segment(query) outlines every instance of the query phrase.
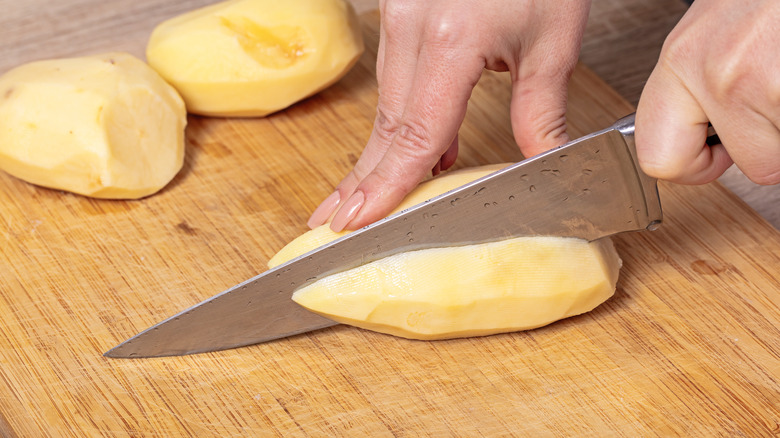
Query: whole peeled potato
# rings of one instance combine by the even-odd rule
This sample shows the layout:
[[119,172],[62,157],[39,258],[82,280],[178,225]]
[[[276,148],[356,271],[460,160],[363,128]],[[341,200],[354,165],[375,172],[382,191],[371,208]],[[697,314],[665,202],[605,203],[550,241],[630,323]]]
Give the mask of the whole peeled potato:
[[0,169],[30,183],[98,198],[135,199],[155,193],[170,182],[183,165],[186,112],[183,101],[176,91],[145,63],[126,53],[108,53],[102,55],[40,61],[19,66],[0,77]]
[[209,116],[259,117],[285,108],[325,88],[340,79],[356,62],[364,48],[356,15],[351,5],[343,0],[230,0],[190,12],[161,23],[153,32],[148,43],[146,55],[148,63],[180,92],[189,112]]

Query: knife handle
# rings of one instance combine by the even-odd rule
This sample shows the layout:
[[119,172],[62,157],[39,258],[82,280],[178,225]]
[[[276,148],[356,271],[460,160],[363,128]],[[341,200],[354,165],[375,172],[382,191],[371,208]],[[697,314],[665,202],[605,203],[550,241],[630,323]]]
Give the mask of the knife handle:
[[708,146],[714,146],[722,143],[717,133],[711,123],[708,123],[707,136],[706,140],[705,141]]

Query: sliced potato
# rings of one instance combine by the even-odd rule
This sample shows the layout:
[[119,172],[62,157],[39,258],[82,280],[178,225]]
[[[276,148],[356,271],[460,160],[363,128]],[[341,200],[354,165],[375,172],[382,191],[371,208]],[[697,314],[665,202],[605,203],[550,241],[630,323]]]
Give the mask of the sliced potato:
[[343,0],[230,0],[190,12],[164,22],[153,31],[147,47],[147,60],[166,80],[177,88],[182,95],[190,112],[210,116],[263,116],[282,109],[323,89],[340,79],[356,62],[364,48],[357,17],[350,3]]
[[[320,280],[295,292],[293,300],[312,311],[342,323],[412,339],[440,339],[484,335],[536,328],[567,317],[590,311],[614,294],[621,262],[610,239],[588,242],[582,239],[551,237],[526,237],[482,244],[421,250],[397,254]],[[504,166],[490,166],[451,173],[421,184],[398,209],[406,208],[487,174]],[[324,225],[302,235],[283,248],[268,264],[273,267],[341,236]]]
[[183,165],[186,113],[183,102],[178,93],[145,63],[126,53],[108,53],[102,55],[34,62],[17,67],[0,77],[0,169],[33,184],[99,198],[140,198],[157,192],[174,177]]

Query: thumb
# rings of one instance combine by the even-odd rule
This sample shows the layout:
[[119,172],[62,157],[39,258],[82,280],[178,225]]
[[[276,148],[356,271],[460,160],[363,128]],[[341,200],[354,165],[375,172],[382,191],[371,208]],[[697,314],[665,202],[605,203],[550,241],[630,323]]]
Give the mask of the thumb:
[[643,91],[637,108],[635,137],[638,160],[644,172],[653,177],[681,184],[704,184],[717,178],[733,163],[723,145],[708,146],[706,142],[708,118],[699,104],[679,78],[660,63],[652,73]]

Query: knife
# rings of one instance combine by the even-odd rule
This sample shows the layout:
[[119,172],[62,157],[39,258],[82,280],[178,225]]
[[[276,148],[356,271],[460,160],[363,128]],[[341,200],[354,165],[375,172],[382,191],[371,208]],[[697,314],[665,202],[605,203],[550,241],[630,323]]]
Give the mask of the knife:
[[662,211],[656,181],[642,172],[637,161],[634,139],[634,114],[619,120],[612,126],[515,164],[362,228],[235,286],[148,328],[105,353],[108,358],[131,358],[173,356],[221,350],[256,344],[331,326],[338,323],[307,310],[290,299],[294,291],[319,279],[399,252],[435,247],[465,245],[522,236],[548,235],[583,238],[590,241],[618,233],[656,228],[662,222]]

